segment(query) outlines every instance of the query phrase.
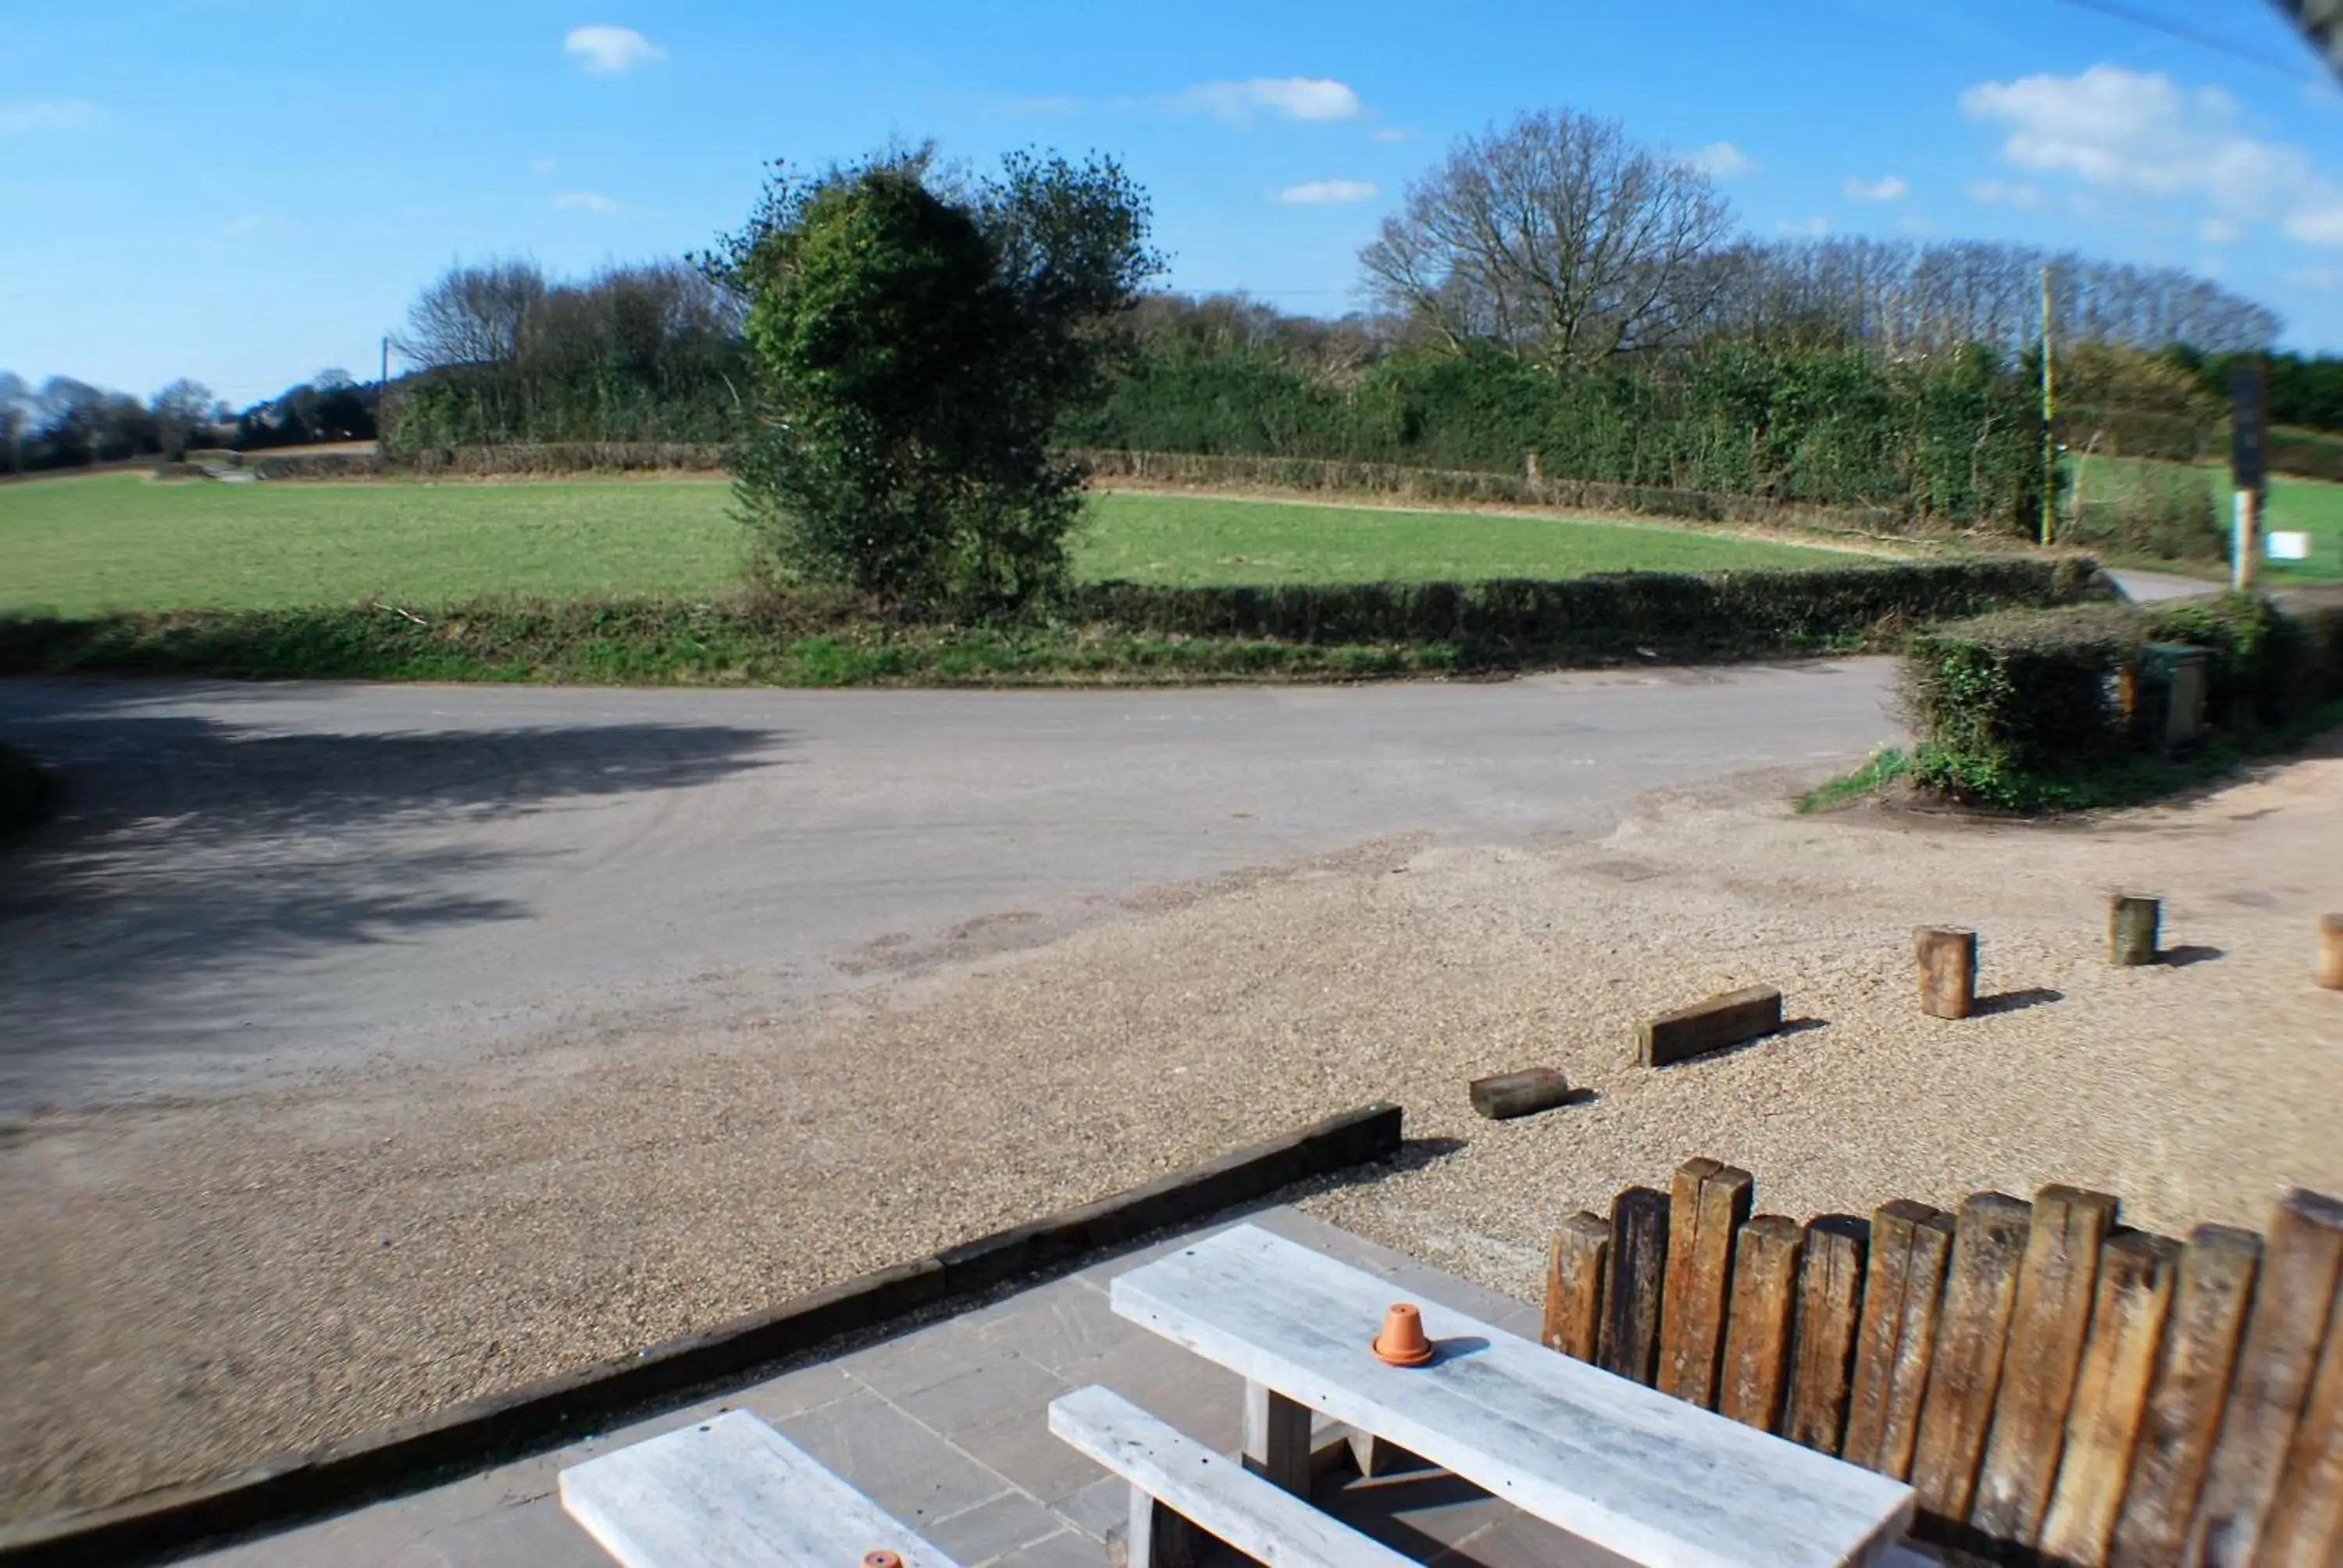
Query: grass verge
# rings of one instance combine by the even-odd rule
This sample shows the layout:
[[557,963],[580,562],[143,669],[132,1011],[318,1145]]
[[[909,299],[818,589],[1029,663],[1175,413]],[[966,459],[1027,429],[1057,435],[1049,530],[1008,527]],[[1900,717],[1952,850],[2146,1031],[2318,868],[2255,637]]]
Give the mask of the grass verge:
[[[2224,778],[2247,763],[2298,750],[2324,733],[2343,726],[2343,701],[2338,701],[2295,723],[2258,732],[2247,739],[2219,732],[2187,753],[2172,757],[2130,757],[2058,773],[2036,774],[2004,771],[1997,778],[1994,804],[1977,809],[1981,815],[2045,816],[2150,804]],[[1926,776],[1933,759],[1924,745],[1916,755],[1894,748],[1874,752],[1861,769],[1804,793],[1795,803],[1799,814],[1825,811],[1883,795],[1897,783]]]
[[1826,782],[1799,796],[1795,808],[1801,815],[1828,810],[1881,794],[1909,773],[1912,759],[1901,748],[1881,748],[1872,752],[1863,766],[1847,775]]

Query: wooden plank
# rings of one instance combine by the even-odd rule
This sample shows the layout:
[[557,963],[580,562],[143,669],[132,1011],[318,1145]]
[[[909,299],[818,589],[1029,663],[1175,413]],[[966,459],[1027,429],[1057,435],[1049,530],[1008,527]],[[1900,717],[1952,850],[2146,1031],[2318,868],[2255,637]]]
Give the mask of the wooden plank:
[[1725,1340],[1735,1242],[1740,1227],[1750,1218],[1755,1180],[1748,1171],[1701,1158],[1686,1162],[1675,1174],[1670,1206],[1669,1249],[1664,1287],[1661,1334],[1654,1386],[1661,1392],[1705,1408],[1715,1407]]
[[2343,1560],[2343,1293],[2339,1293],[2330,1311],[2324,1346],[2255,1558],[2258,1568],[2333,1568]]
[[2031,1205],[2002,1193],[1974,1194],[1961,1209],[1911,1474],[1920,1513],[1941,1530],[1960,1528],[1967,1519],[1998,1387],[2019,1266],[2026,1246]]
[[2262,1244],[2258,1234],[2228,1226],[2198,1226],[2181,1255],[2175,1295],[2108,1560],[2117,1568],[2165,1568],[2179,1560],[2213,1449],[2260,1261]]
[[1558,1069],[1533,1068],[1470,1081],[1468,1084],[1468,1100],[1477,1113],[1490,1120],[1510,1120],[1560,1106],[1566,1101],[1572,1091],[1565,1076]]
[[1584,1362],[1594,1362],[1599,1345],[1604,1299],[1604,1282],[1611,1231],[1607,1221],[1583,1210],[1565,1220],[1554,1234],[1551,1249],[1542,1340],[1547,1347]]
[[1652,1382],[1657,1352],[1663,1288],[1671,1219],[1667,1195],[1638,1186],[1621,1192],[1614,1200],[1604,1323],[1598,1352],[1598,1363],[1604,1370],[1646,1385]]
[[2026,1548],[2036,1543],[2056,1480],[2059,1454],[2089,1323],[2102,1246],[2115,1221],[2118,1201],[2112,1196],[2053,1183],[2036,1193],[2010,1322],[2006,1364],[2025,1374],[2002,1378],[1968,1523],[1983,1538]]
[[[1400,1568],[1408,1559],[1193,1441],[1105,1387],[1092,1385],[1061,1396],[1048,1409],[1050,1432],[1132,1485],[1134,1498],[1151,1498],[1256,1561],[1326,1568]],[[1139,1515],[1134,1511],[1132,1540],[1140,1540]]]
[[1734,1287],[1718,1408],[1721,1414],[1761,1431],[1776,1431],[1790,1380],[1790,1342],[1804,1229],[1786,1216],[1760,1215],[1743,1226],[1737,1241]]
[[1863,1219],[1844,1215],[1825,1215],[1808,1222],[1804,1240],[1793,1332],[1792,1378],[1784,1436],[1820,1452],[1836,1454],[1841,1443],[1850,1392],[1852,1366],[1859,1322],[1869,1226]]
[[2184,1561],[2211,1568],[2241,1568],[2252,1561],[2310,1385],[2343,1264],[2343,1202],[2298,1189],[2280,1200],[2269,1226],[2263,1265],[2199,1506],[2190,1528]]
[[1243,1398],[1242,1453],[1247,1469],[1292,1494],[1305,1498],[1310,1495],[1312,1478],[1312,1410],[1258,1382],[1247,1382]]
[[1194,1523],[1134,1484],[1128,1489],[1126,1523],[1121,1568],[1196,1568],[1206,1554],[1211,1541]]
[[1115,1279],[1111,1291],[1115,1312],[1251,1380],[1287,1392],[1354,1429],[1372,1432],[1592,1543],[1654,1568],[1821,1567],[1865,1561],[1903,1534],[1910,1516],[1910,1489],[1614,1377],[1489,1324],[1419,1299],[1426,1331],[1444,1352],[1423,1368],[1390,1368],[1363,1351],[1389,1301],[1389,1282],[1246,1224],[1179,1250]]
[[1647,1068],[1662,1067],[1779,1031],[1783,1021],[1781,992],[1775,988],[1758,986],[1715,996],[1649,1020],[1639,1027],[1637,1037],[1638,1064]]
[[699,1568],[713,1563],[756,1568],[857,1563],[873,1550],[892,1551],[908,1568],[956,1568],[950,1560],[755,1416],[737,1410],[562,1470],[558,1480],[563,1509],[623,1568]]
[[2067,1421],[2054,1493],[2040,1534],[2040,1553],[2051,1561],[2081,1568],[2099,1568],[2108,1560],[2174,1292],[2182,1248],[2168,1238],[2122,1231],[2104,1242],[2087,1340]]
[[1909,1477],[1955,1231],[1954,1221],[1932,1206],[1896,1199],[1874,1212],[1846,1434],[1840,1453],[1848,1461],[1899,1480]]

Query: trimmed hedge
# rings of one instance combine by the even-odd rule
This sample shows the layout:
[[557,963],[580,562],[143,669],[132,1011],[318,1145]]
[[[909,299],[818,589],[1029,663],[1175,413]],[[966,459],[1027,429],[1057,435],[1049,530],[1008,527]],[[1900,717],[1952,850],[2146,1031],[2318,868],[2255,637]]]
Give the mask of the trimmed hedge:
[[1614,658],[1645,648],[1666,657],[1698,657],[1741,648],[1799,652],[1838,646],[1878,646],[1916,625],[2003,607],[2065,604],[2110,592],[2092,560],[2015,558],[1705,574],[1630,573],[1549,580],[1182,588],[1113,582],[1083,585],[1075,590],[1066,612],[1080,620],[1166,634],[1271,638],[1302,643],[1440,640],[1540,648],[1565,646]]
[[2066,602],[2107,590],[2090,561],[1990,560],[1689,576],[1646,574],[1551,581],[1179,588],[1109,582],[1077,588],[1049,621],[994,627],[887,626],[839,601],[801,593],[725,602],[478,603],[428,610],[422,625],[376,607],[157,612],[73,619],[0,618],[0,673],[126,671],[283,677],[818,684],[1251,677],[1346,678],[1597,664],[1640,657],[1692,659],[1843,652],[1893,646],[1915,624],[2002,605]]
[[2207,746],[2249,747],[2288,738],[2328,718],[2343,697],[2343,601],[2283,610],[2266,598],[2227,595],[2146,606],[2104,604],[1995,614],[1939,626],[1914,637],[1906,648],[1902,689],[1916,742],[1910,776],[1916,785],[1960,802],[2026,810],[2084,804],[2132,793],[2118,776],[2162,756],[2153,702],[2127,716],[2124,693],[2144,676],[2150,643],[2184,644],[2207,649]]

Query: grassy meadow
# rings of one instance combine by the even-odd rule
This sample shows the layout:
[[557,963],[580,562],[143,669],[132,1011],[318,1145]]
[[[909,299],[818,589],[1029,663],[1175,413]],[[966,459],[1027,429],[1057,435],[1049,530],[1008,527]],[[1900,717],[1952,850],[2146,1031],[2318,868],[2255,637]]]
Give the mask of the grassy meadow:
[[[497,598],[605,599],[718,596],[739,582],[745,550],[723,482],[668,479],[427,483],[157,483],[141,475],[118,474],[0,485],[0,612],[85,615],[109,610],[290,608],[379,598],[407,607]],[[1550,518],[1451,514],[1182,496],[1107,494],[1093,498],[1075,553],[1081,577],[1184,586],[1574,577],[1625,570],[1686,572],[1850,564],[1846,554],[1659,526]]]

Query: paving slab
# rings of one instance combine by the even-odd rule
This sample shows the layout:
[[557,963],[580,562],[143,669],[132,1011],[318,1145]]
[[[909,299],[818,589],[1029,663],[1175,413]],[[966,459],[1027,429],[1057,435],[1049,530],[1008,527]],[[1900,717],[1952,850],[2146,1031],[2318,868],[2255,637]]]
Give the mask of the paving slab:
[[[1047,1432],[1046,1405],[1061,1392],[1091,1382],[1112,1387],[1213,1448],[1232,1452],[1240,1441],[1242,1383],[1231,1373],[1113,1316],[1107,1292],[1114,1277],[1238,1221],[1229,1220],[1129,1251],[1051,1281],[1007,1291],[974,1307],[707,1401],[417,1493],[195,1558],[210,1568],[608,1568],[608,1558],[558,1507],[560,1470],[734,1407],[753,1411],[968,1567],[1102,1563],[1126,1516],[1126,1486]],[[1330,1475],[1322,1485],[1321,1503],[1415,1558],[1464,1568],[1537,1564],[1607,1568],[1617,1560],[1572,1541],[1457,1479],[1431,1472],[1363,1481]],[[1287,1208],[1272,1208],[1242,1217],[1392,1281],[1394,1290],[1510,1326],[1534,1323],[1535,1312]]]

